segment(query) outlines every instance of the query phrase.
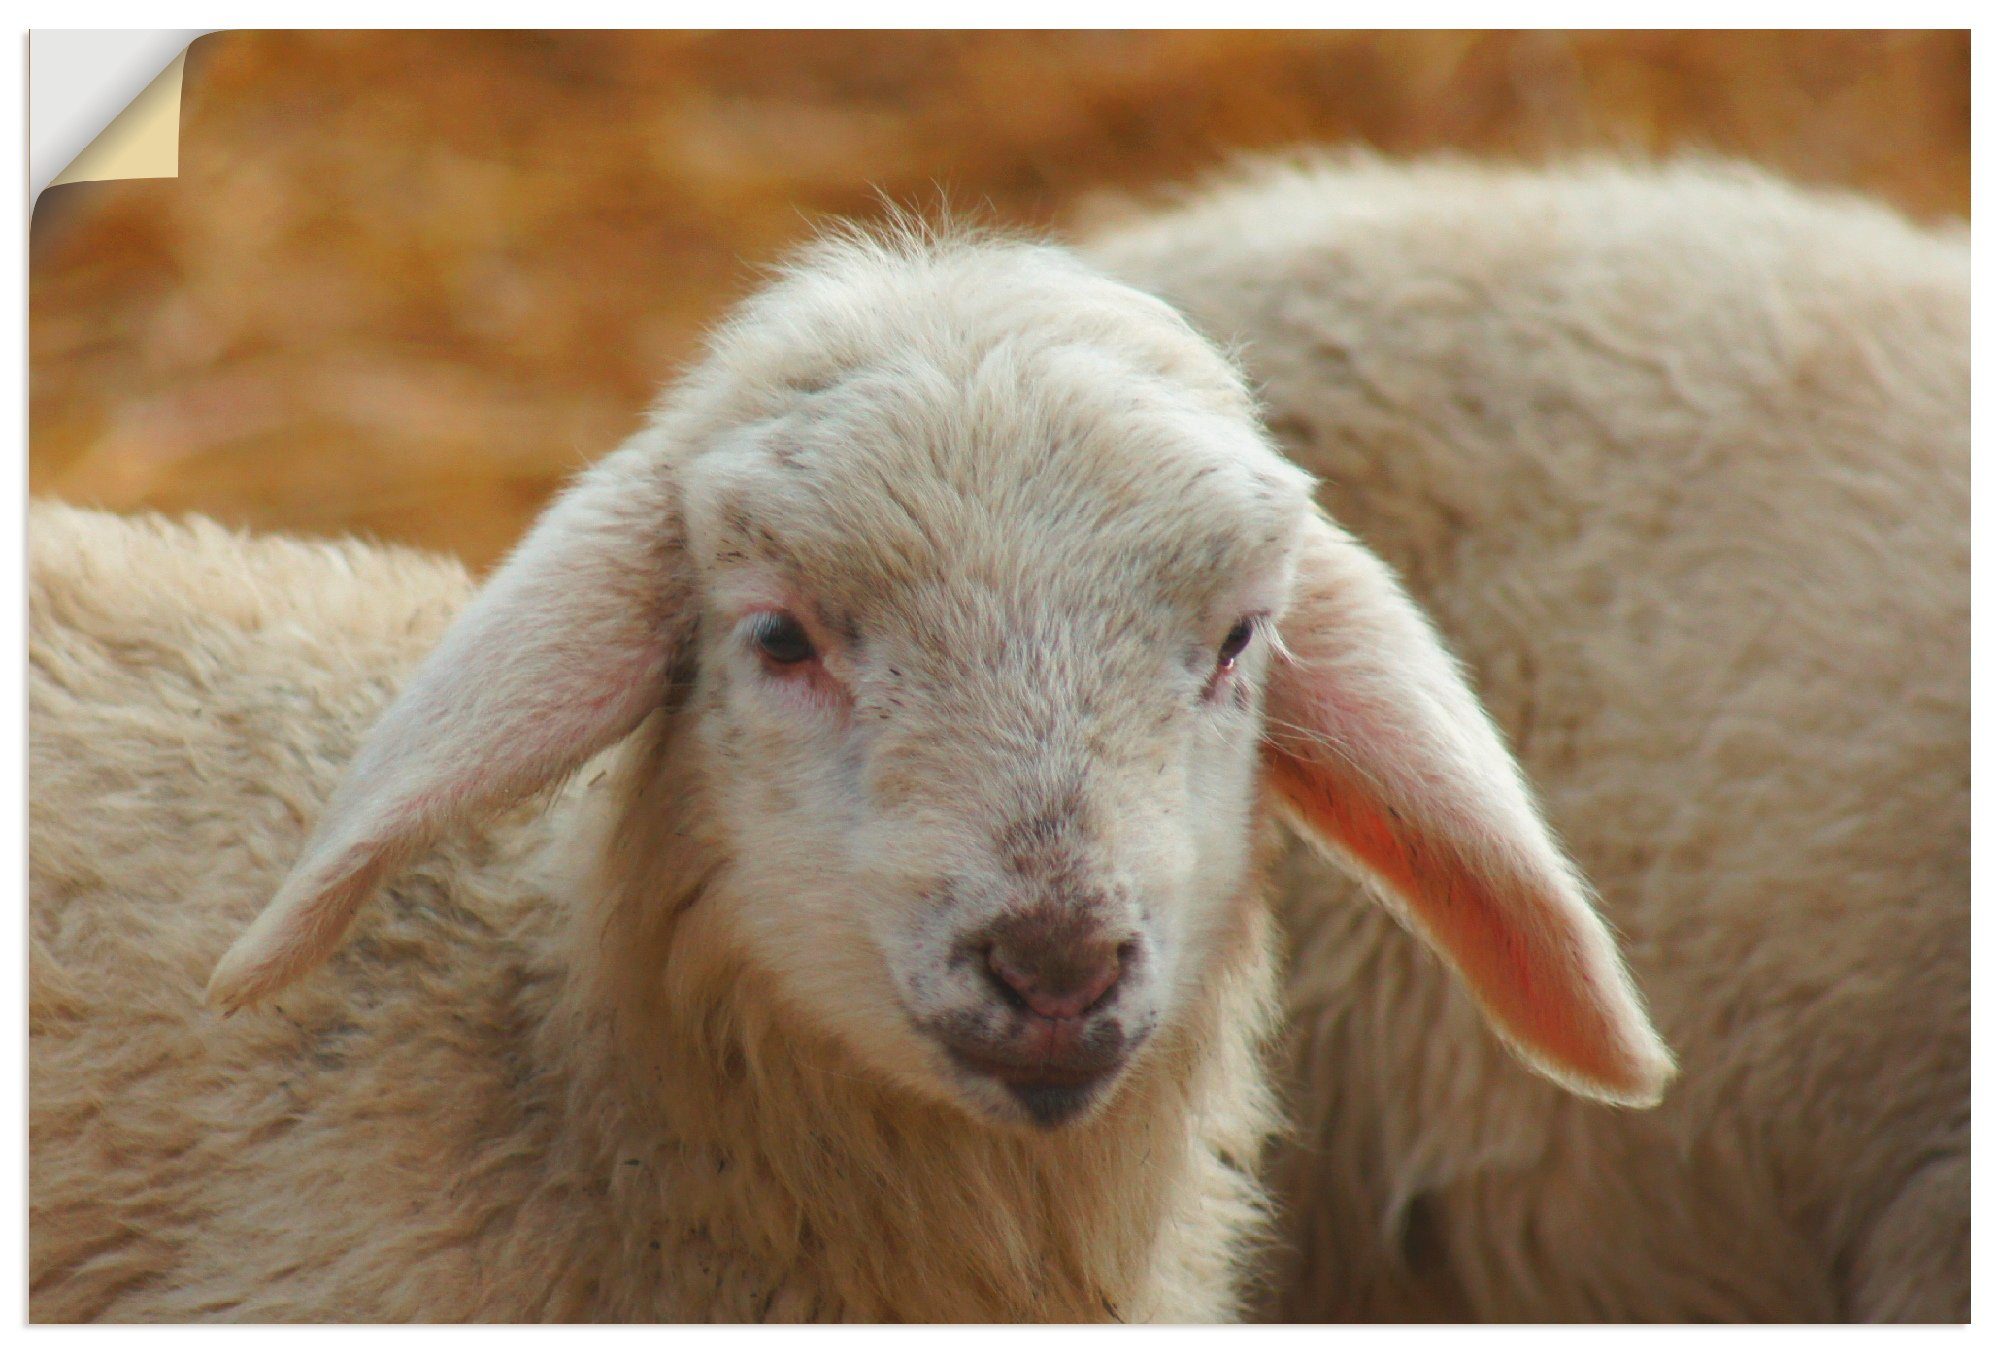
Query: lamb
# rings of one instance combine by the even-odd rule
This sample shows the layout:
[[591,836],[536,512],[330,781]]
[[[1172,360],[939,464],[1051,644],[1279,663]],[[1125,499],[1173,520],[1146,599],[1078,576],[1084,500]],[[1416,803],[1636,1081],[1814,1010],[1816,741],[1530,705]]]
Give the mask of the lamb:
[[1287,992],[1287,1082],[1300,1129],[1272,1166],[1288,1243],[1267,1309],[1290,1318],[1966,1320],[1969,1312],[1969,267],[1963,230],[1920,230],[1880,207],[1700,161],[1647,169],[1600,162],[1537,170],[1325,158],[1250,168],[1170,211],[1106,230],[1085,251],[1100,267],[1166,298],[1246,362],[1284,452],[1322,480],[1321,503],[1398,571],[1463,660],[1604,906],[1685,1074],[1658,1112],[1636,1116],[1560,1094],[1467,1033],[1472,1009],[1377,909],[1353,906],[1353,886],[1297,848],[1278,866],[1292,965]]
[[216,527],[40,507],[31,519],[31,1311],[35,1319],[1220,1319],[1236,1314],[1265,1218],[1259,1151],[1273,1124],[1262,1051],[1278,1007],[1274,917],[1262,886],[1277,814],[1362,872],[1456,974],[1502,1040],[1557,1081],[1617,1103],[1656,1101],[1672,1070],[1606,929],[1469,689],[1385,567],[1311,504],[1309,479],[1272,450],[1236,370],[1167,306],[1044,245],[907,231],[821,242],[743,308],[632,441],[584,473],[477,593],[455,566],[392,549],[243,538]]

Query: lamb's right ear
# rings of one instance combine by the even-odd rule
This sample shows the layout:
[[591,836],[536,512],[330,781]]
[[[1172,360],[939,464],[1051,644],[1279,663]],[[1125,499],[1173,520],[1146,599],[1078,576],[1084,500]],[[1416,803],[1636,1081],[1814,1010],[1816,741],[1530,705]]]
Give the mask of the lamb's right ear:
[[692,629],[695,610],[672,467],[652,447],[631,447],[600,461],[559,498],[446,632],[366,738],[298,863],[264,911],[221,959],[207,987],[209,1003],[229,1011],[271,995],[325,959],[341,940],[358,909],[390,873],[454,824],[499,809],[563,775],[635,727],[662,700],[676,656]]

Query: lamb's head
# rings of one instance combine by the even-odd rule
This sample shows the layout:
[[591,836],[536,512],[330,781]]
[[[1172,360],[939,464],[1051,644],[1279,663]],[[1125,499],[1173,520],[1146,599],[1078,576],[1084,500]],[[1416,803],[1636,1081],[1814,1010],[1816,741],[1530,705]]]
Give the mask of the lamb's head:
[[990,1118],[1055,1126],[1098,1104],[1208,979],[1249,903],[1256,818],[1268,801],[1372,877],[1464,977],[1501,1032],[1535,1065],[1586,1092],[1625,1101],[1655,1097],[1669,1066],[1580,887],[1536,818],[1508,758],[1435,640],[1381,565],[1314,510],[1307,478],[1270,449],[1234,368],[1168,308],[1046,247],[1001,241],[846,240],[817,247],[737,316],[646,432],[581,478],[485,589],[372,734],[287,886],[219,967],[211,992],[230,1006],[274,990],[326,954],[382,875],[448,824],[561,775],[665,704],[700,761],[730,936],[798,1011],[885,1077]]
[[989,1112],[1055,1123],[1092,1103],[1201,978],[1245,884],[1257,786],[1258,694],[1269,617],[1282,609],[1310,500],[1307,479],[1266,446],[1235,372],[1168,308],[1041,248],[965,245],[912,255],[838,246],[755,303],[715,353],[731,406],[683,469],[680,492],[702,619],[687,717],[713,775],[714,811],[730,848],[729,909],[759,964],[881,1069]]

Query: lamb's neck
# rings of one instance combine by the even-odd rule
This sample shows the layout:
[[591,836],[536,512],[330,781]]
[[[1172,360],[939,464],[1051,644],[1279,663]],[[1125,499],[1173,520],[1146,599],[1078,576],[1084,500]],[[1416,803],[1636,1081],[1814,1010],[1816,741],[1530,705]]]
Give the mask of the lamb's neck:
[[[1243,940],[1185,1022],[1155,1038],[1109,1104],[1089,1121],[1054,1132],[991,1124],[887,1082],[810,1028],[734,950],[721,914],[717,860],[700,836],[698,794],[679,793],[682,813],[631,789],[630,768],[602,788],[626,809],[595,840],[609,866],[573,920],[570,991],[557,1023],[571,1060],[595,1066],[579,1121],[602,1168],[643,1159],[659,1182],[654,1218],[625,1220],[733,1246],[743,1260],[815,1293],[818,1317],[1000,1320],[1226,1316],[1237,1232],[1258,1220],[1259,1196],[1248,1173],[1267,1123],[1257,1047],[1272,980],[1262,908],[1246,906]],[[1156,1258],[1170,1231],[1185,1257],[1164,1269]],[[1205,1227],[1219,1237],[1208,1250],[1183,1238]]]

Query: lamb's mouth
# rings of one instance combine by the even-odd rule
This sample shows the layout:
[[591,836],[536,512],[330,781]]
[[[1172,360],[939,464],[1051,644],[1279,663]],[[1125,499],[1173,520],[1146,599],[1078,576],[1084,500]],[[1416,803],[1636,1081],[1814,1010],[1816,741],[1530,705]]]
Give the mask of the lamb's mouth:
[[[1038,1046],[998,1045],[943,1033],[939,1036],[953,1064],[964,1074],[988,1085],[997,1083],[1038,1128],[1052,1129],[1074,1120],[1099,1101],[1126,1066],[1139,1039],[1129,1038],[1114,1028],[1084,1040],[1067,1031],[1049,1036]],[[1063,1055],[1047,1055],[1051,1045],[1063,1047]]]

